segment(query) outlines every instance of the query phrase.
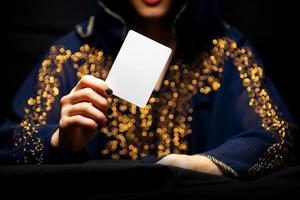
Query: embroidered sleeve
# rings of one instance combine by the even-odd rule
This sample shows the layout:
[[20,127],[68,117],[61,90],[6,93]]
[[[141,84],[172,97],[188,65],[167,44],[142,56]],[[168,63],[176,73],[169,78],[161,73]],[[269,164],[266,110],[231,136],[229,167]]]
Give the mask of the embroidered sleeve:
[[40,127],[46,125],[46,121],[48,113],[52,108],[53,103],[56,101],[59,94],[60,80],[59,82],[58,76],[63,69],[63,65],[68,58],[69,58],[71,54],[70,50],[66,50],[64,47],[58,46],[53,46],[50,50],[48,57],[42,63],[42,65],[38,72],[36,90],[36,94],[32,97],[27,100],[27,105],[24,109],[24,119],[18,124],[14,130],[14,144],[13,155],[16,159],[17,163],[43,163],[44,159],[44,144],[43,139],[44,138],[40,137],[39,130]]
[[[217,64],[218,65],[223,65],[226,60],[232,59],[242,81],[242,83],[248,93],[249,99],[249,104],[260,118],[261,127],[274,137],[275,137],[277,142],[271,145],[263,155],[249,170],[249,174],[256,176],[266,174],[278,169],[294,160],[291,150],[293,145],[292,140],[292,135],[294,126],[286,121],[278,110],[277,106],[273,103],[268,91],[263,84],[264,75],[262,67],[257,64],[254,56],[250,48],[239,48],[236,42],[227,38],[221,38],[223,39],[213,40],[214,47],[212,50],[212,55],[210,58],[211,65]],[[212,87],[212,83],[208,86]]]

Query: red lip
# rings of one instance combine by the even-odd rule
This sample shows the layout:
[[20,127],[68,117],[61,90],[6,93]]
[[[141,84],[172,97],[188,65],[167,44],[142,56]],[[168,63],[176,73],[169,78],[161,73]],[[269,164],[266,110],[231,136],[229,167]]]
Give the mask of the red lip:
[[145,4],[147,4],[149,6],[155,6],[161,2],[161,0],[143,0]]

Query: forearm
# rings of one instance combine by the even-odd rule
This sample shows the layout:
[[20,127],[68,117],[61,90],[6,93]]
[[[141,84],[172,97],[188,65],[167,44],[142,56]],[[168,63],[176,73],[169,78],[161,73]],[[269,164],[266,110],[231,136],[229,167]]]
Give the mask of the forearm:
[[194,155],[190,156],[191,161],[190,161],[193,168],[192,170],[205,173],[217,175],[222,176],[224,175],[223,171],[224,171],[221,166],[219,166],[211,160],[208,158],[204,156],[200,155]]
[[183,168],[185,169],[199,172],[212,174],[222,176],[223,174],[223,170],[216,164],[212,161],[206,157],[201,155],[187,155],[175,154],[171,154],[159,160],[158,164]]

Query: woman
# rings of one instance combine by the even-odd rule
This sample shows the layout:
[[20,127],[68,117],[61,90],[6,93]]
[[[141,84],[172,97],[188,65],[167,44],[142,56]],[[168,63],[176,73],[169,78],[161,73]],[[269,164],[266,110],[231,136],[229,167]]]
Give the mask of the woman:
[[[148,0],[108,1],[98,1],[99,7],[95,15],[90,18],[89,22],[76,26],[76,31],[71,32],[56,42],[44,59],[34,70],[17,94],[13,106],[12,115],[1,125],[1,137],[6,139],[1,148],[1,161],[8,163],[29,163],[74,162],[97,158],[128,159],[146,159],[150,157],[163,158],[157,163],[185,168],[191,170],[219,175],[237,176],[260,175],[268,173],[288,164],[293,161],[291,136],[293,123],[289,114],[271,82],[264,74],[260,59],[255,55],[248,42],[238,31],[223,22],[217,12],[215,2],[210,0],[194,1]],[[165,68],[145,109],[140,109],[133,105],[113,96],[113,92],[104,82],[115,57],[129,29],[133,29],[173,49],[174,53],[170,66]]]

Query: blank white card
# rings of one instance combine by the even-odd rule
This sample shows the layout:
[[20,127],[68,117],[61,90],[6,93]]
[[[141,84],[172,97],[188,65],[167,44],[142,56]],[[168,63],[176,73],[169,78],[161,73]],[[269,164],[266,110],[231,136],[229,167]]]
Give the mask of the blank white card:
[[162,72],[170,57],[172,50],[165,46],[138,33],[131,30],[128,33],[120,50],[105,81],[109,87],[113,90],[113,94],[121,98],[142,108],[145,107],[154,88]]

